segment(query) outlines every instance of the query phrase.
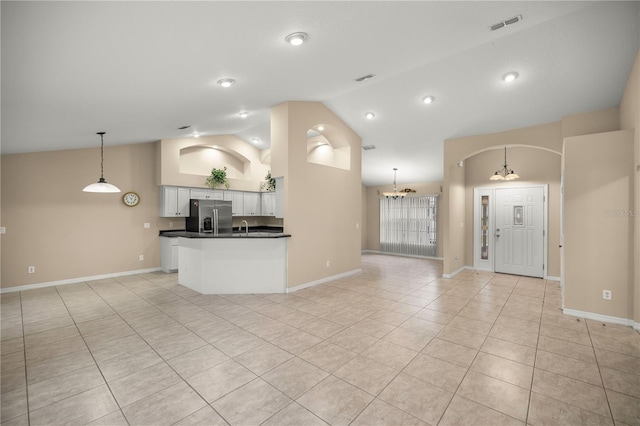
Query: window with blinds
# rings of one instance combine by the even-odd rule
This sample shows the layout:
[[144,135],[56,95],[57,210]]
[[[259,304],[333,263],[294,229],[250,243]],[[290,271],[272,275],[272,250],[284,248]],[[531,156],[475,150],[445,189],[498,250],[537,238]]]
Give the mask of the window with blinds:
[[437,212],[438,196],[409,196],[402,198],[380,198],[380,243],[381,251],[391,253],[412,255],[429,256],[433,257],[437,256]]

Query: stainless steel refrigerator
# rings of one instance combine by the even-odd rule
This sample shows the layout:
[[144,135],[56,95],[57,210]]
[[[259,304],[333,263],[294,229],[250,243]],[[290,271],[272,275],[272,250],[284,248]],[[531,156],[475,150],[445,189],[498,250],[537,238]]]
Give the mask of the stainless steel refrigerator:
[[190,232],[209,233],[215,235],[232,233],[232,201],[206,200],[190,199],[190,216],[186,218],[186,230]]

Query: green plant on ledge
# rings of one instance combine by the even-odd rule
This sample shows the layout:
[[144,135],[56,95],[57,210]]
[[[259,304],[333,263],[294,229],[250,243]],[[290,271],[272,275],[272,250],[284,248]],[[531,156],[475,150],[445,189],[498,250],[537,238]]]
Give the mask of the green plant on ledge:
[[209,177],[207,177],[206,183],[210,188],[215,189],[221,185],[224,185],[227,190],[229,187],[229,183],[227,177],[227,168],[226,166],[222,169],[213,168]]
[[261,190],[268,191],[272,192],[276,190],[276,179],[272,177],[270,171],[268,171],[267,175],[266,175],[263,183],[261,183],[260,188]]

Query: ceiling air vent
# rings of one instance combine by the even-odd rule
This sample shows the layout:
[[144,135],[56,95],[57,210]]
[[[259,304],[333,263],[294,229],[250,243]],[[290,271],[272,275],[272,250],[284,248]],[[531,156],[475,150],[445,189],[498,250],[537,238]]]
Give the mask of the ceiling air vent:
[[359,82],[365,81],[373,78],[374,76],[375,78],[375,74],[368,74],[361,77],[355,79],[354,81]]
[[376,148],[375,145],[364,145],[362,146],[363,150],[372,150]]
[[500,29],[508,25],[511,25],[516,23],[522,20],[522,15],[518,15],[516,16],[506,20],[502,21],[490,26],[490,30],[493,31]]
[[182,126],[177,129],[179,130],[183,130],[187,129],[191,127],[190,125],[185,125],[187,126]]

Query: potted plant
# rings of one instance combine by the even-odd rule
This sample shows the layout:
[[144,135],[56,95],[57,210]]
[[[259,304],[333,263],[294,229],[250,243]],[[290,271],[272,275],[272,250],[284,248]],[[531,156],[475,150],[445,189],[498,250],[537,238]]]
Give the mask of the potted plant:
[[261,183],[260,188],[262,190],[272,192],[276,190],[276,179],[272,177],[270,171],[268,171],[267,175],[266,175],[263,183]]
[[215,189],[221,185],[224,185],[227,190],[229,187],[229,183],[227,177],[227,168],[226,166],[222,169],[213,168],[209,177],[207,178],[206,183],[210,188]]

